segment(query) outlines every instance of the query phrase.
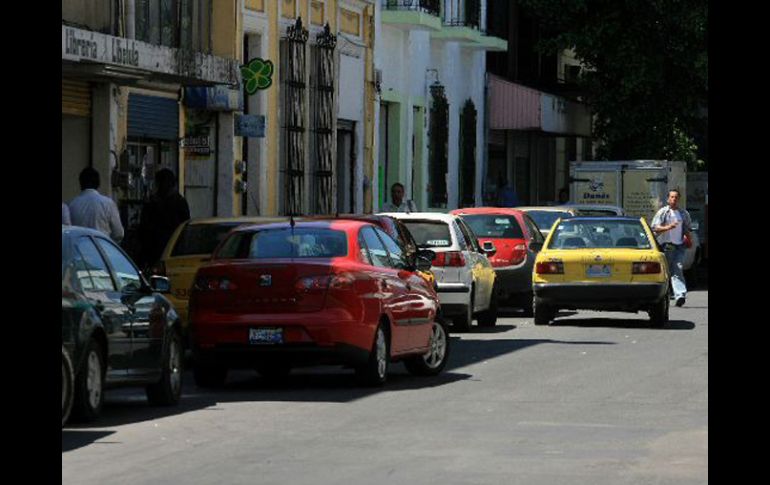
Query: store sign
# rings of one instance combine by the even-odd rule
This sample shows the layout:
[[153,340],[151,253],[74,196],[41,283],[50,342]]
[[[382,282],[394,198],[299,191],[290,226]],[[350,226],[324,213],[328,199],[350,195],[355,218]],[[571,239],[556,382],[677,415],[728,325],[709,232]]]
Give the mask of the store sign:
[[243,96],[241,90],[231,89],[226,86],[216,86],[214,87],[186,87],[184,94],[184,105],[188,107],[198,109],[210,111],[242,111],[244,108]]
[[182,139],[182,148],[186,154],[195,155],[209,155],[211,152],[211,137],[206,135],[202,136],[187,136]]
[[258,91],[268,89],[272,84],[272,76],[274,71],[274,67],[271,61],[258,58],[254,58],[240,68],[244,84],[247,94],[252,95]]
[[264,138],[265,136],[266,117],[261,115],[235,115],[235,136],[258,138]]
[[176,76],[181,78],[236,86],[239,82],[236,60],[219,57],[196,52],[188,52],[170,47],[155,45],[140,41],[113,36],[62,25],[62,60],[77,62],[90,62],[135,69],[137,74],[155,73]]
[[592,172],[586,172],[580,171],[576,176],[574,192],[576,204],[595,204],[618,205],[617,182],[618,173],[614,171]]

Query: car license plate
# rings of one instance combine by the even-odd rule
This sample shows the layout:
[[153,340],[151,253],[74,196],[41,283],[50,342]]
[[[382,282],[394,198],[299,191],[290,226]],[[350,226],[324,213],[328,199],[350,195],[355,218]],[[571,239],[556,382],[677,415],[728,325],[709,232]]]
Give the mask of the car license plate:
[[264,328],[249,328],[249,344],[283,344],[283,328],[266,327]]
[[608,265],[589,265],[587,268],[586,273],[588,277],[611,277],[611,267]]

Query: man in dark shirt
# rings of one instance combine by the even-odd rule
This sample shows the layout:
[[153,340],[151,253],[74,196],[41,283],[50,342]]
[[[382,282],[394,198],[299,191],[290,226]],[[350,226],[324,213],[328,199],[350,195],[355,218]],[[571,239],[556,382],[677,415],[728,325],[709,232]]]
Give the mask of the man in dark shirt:
[[160,169],[155,176],[156,192],[142,210],[139,230],[142,258],[141,264],[146,268],[151,267],[158,262],[166,245],[176,229],[180,224],[190,218],[190,213],[188,203],[176,188],[176,176],[170,169]]

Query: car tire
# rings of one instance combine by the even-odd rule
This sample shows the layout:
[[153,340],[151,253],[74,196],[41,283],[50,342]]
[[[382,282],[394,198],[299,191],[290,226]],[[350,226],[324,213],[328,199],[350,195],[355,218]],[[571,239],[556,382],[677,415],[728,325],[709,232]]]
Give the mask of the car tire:
[[459,332],[466,332],[470,331],[473,319],[474,297],[474,290],[473,286],[471,290],[471,295],[469,303],[462,315],[452,317],[453,327]]
[[549,325],[555,316],[555,310],[546,304],[539,302],[536,297],[533,301],[533,309],[534,325]]
[[384,329],[384,324],[381,323],[376,329],[371,351],[367,363],[356,368],[356,376],[359,383],[366,386],[381,386],[386,382],[387,378],[390,360],[389,352],[390,348],[387,335]]
[[178,332],[173,331],[167,340],[166,351],[164,354],[160,380],[156,383],[146,386],[146,393],[148,400],[151,405],[166,406],[178,404],[181,395],[183,364],[184,351],[181,337]]
[[291,372],[292,368],[290,364],[282,362],[268,362],[257,366],[256,370],[264,380],[272,383],[276,383],[286,379]]
[[104,388],[106,369],[104,363],[104,354],[100,344],[96,339],[90,339],[84,351],[85,361],[82,368],[75,378],[73,413],[79,420],[87,422],[95,420],[100,414],[104,399]]
[[668,296],[666,295],[659,300],[648,312],[652,327],[661,328],[665,326],[669,319],[669,308],[670,304]]
[[228,370],[224,367],[195,363],[193,370],[193,375],[196,385],[201,388],[219,388],[223,386],[226,380]]
[[496,324],[498,316],[498,299],[497,292],[493,289],[491,296],[490,304],[488,309],[480,313],[477,319],[479,327],[494,327]]
[[432,332],[430,340],[430,350],[426,354],[409,358],[404,361],[406,368],[411,374],[421,376],[435,376],[442,372],[448,361],[450,350],[450,342],[449,335],[446,324],[437,318],[433,324]]
[[521,308],[522,308],[524,317],[534,317],[534,295],[530,293],[523,297]]
[[69,354],[62,345],[62,428],[68,420],[72,410],[74,397],[74,374],[72,362]]

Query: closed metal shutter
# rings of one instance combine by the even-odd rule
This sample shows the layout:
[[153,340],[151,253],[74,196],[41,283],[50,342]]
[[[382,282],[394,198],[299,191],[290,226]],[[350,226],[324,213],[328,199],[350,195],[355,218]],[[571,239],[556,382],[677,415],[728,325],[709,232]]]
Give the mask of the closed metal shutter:
[[179,136],[179,106],[177,100],[168,98],[135,94],[130,94],[128,106],[128,137],[164,140],[177,140]]
[[90,84],[85,81],[81,81],[62,79],[62,88],[61,92],[62,102],[62,114],[77,116],[88,117],[91,115],[91,93]]

